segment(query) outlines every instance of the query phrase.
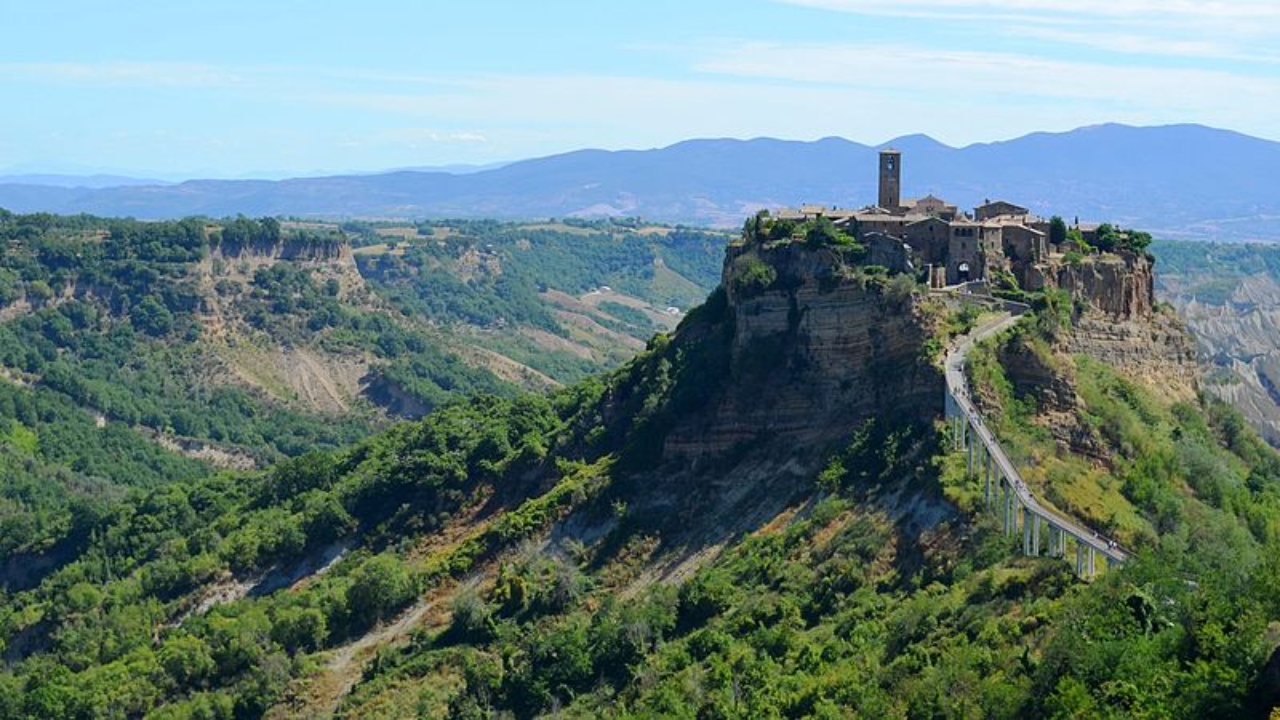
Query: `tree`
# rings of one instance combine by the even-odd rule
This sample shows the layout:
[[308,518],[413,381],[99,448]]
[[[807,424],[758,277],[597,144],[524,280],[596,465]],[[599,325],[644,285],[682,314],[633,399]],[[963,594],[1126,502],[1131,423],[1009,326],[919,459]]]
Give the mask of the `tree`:
[[806,243],[810,246],[816,248],[828,246],[847,246],[853,244],[853,239],[836,227],[831,219],[823,215],[813,220],[807,222],[804,227]]
[[1059,216],[1055,215],[1050,219],[1049,234],[1049,243],[1054,246],[1061,246],[1067,239],[1067,234],[1068,230],[1065,221]]
[[352,585],[345,591],[349,611],[359,624],[381,620],[408,602],[414,593],[412,580],[402,561],[396,556],[383,553],[371,559],[355,572]]
[[1111,252],[1115,250],[1120,238],[1120,233],[1115,227],[1107,223],[1103,223],[1098,228],[1096,234],[1096,245],[1099,250],[1103,252]]
[[191,688],[202,684],[217,668],[208,644],[201,638],[189,635],[179,635],[165,640],[158,653],[158,660],[178,688]]
[[153,296],[147,295],[133,311],[132,316],[133,323],[136,327],[153,336],[160,336],[169,332],[173,325],[173,317],[169,310]]
[[300,650],[310,652],[321,648],[328,636],[327,617],[320,609],[309,607],[290,607],[276,612],[271,630],[271,638],[279,643],[291,654]]
[[33,304],[40,304],[48,300],[53,297],[54,293],[48,283],[42,280],[36,280],[28,283],[25,290],[27,297],[33,300]]
[[1078,228],[1070,228],[1067,232],[1066,239],[1068,247],[1082,253],[1087,253],[1092,252],[1096,249],[1085,241],[1083,234]]

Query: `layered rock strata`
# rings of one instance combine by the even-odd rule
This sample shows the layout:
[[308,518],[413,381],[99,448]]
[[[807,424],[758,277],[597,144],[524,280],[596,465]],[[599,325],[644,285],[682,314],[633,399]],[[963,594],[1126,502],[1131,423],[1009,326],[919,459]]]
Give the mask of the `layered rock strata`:
[[[677,424],[666,440],[664,455],[669,458],[707,458],[762,442],[780,442],[796,448],[825,446],[834,441],[847,441],[854,430],[870,417],[897,413],[928,420],[942,413],[943,377],[923,351],[930,332],[914,295],[884,278],[870,278],[843,263],[837,250],[813,249],[799,243],[784,243],[772,247],[732,246],[727,251],[722,285],[727,293],[728,315],[733,327],[728,372],[731,378],[707,410]],[[766,285],[743,282],[750,273],[770,279]]]
[[1079,263],[1053,262],[1035,266],[1028,274],[1028,289],[1058,288],[1069,293],[1075,304],[1072,330],[1060,338],[1056,349],[1063,353],[1085,355],[1106,363],[1178,400],[1191,400],[1197,392],[1199,373],[1194,343],[1183,325],[1172,312],[1157,308],[1155,304],[1153,263],[1147,256],[1129,252],[1090,257]]

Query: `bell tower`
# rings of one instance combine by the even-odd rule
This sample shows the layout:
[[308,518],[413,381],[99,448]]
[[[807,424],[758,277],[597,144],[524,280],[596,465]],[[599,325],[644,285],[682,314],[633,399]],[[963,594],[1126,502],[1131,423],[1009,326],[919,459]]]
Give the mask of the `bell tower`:
[[900,207],[901,193],[901,153],[893,149],[886,149],[879,152],[879,195],[878,206],[892,212],[898,211]]

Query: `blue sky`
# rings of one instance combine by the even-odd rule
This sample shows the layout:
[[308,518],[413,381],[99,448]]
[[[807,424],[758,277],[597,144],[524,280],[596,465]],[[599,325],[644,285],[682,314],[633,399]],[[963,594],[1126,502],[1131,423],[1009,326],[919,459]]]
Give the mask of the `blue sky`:
[[870,144],[919,131],[956,146],[1104,122],[1139,124],[1200,123],[1280,140],[1280,0],[603,0],[359,2],[270,0],[48,0],[7,6],[0,50],[0,172],[126,171],[164,177],[281,175],[512,160],[582,148],[650,148],[694,137],[775,137],[806,140],[835,135]]

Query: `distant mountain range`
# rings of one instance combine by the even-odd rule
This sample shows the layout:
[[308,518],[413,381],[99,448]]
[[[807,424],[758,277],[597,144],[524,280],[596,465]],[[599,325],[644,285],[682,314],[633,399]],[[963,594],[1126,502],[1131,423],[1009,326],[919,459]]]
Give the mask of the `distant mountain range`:
[[70,188],[101,189],[105,188],[129,186],[164,185],[173,183],[157,179],[143,178],[114,174],[77,174],[55,173],[26,173],[22,174],[0,174],[0,185],[31,185]]
[[1138,127],[1108,124],[1059,133],[1036,133],[1012,140],[953,148],[922,135],[905,136],[875,147],[832,137],[816,141],[703,139],[645,151],[583,150],[466,173],[407,171],[284,180],[194,180],[176,184],[66,187],[0,181],[0,206],[19,212],[40,211],[163,218],[197,215],[282,215],[331,217],[485,217],[511,219],[580,216],[640,216],[653,221],[734,227],[757,209],[810,204],[861,206],[876,200],[876,151],[889,145],[903,151],[904,195],[917,197],[931,192],[965,208],[996,198],[1009,199],[1043,214],[1119,223],[1171,238],[1280,240],[1280,194],[1276,193],[1275,169],[1280,166],[1280,143],[1197,125]]

